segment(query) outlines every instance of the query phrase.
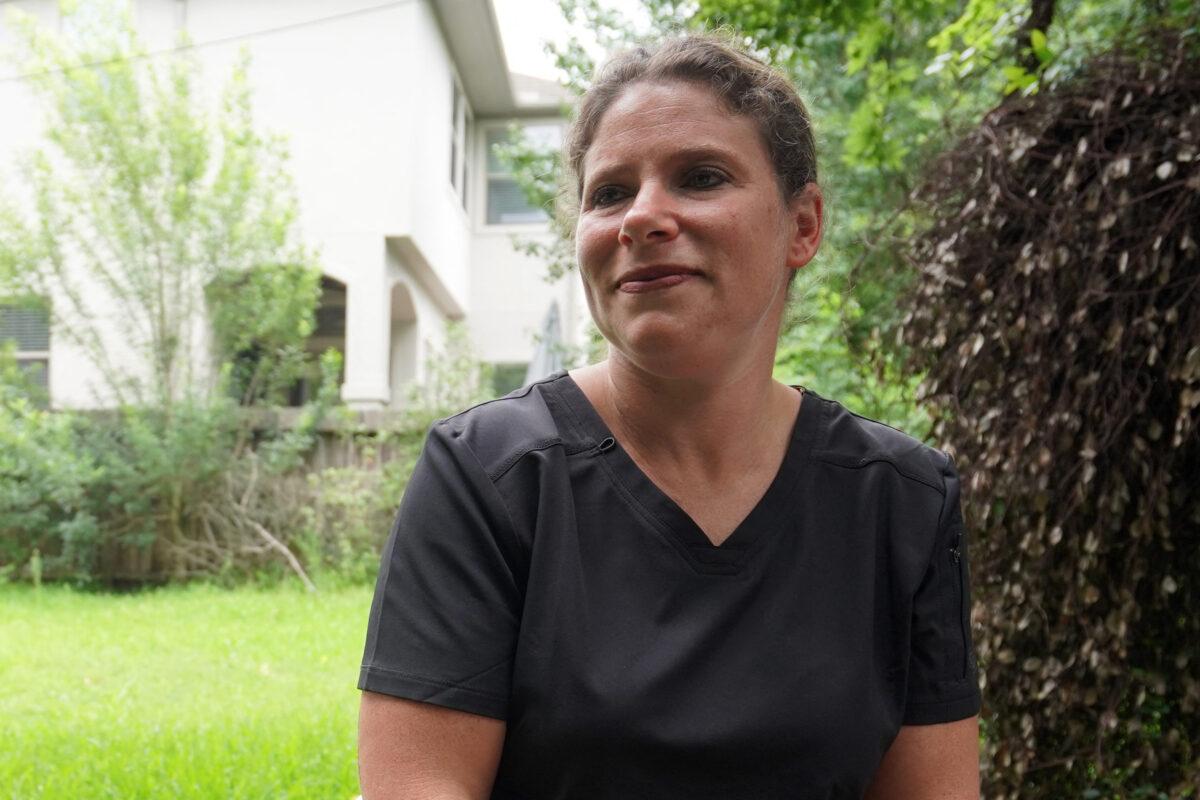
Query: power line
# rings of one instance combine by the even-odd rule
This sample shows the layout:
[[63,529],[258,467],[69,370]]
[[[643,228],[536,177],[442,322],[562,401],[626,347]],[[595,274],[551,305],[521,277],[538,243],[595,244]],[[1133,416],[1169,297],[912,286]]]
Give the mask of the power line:
[[[236,42],[327,23],[357,16],[361,16],[409,4],[416,0],[394,0],[385,3],[304,21],[232,35],[202,42],[188,43],[140,54],[82,63],[68,67],[50,69],[19,74],[0,78],[0,83],[10,82],[77,69],[107,66],[124,61],[132,61],[153,58],[170,53],[175,53]],[[1,5],[7,0],[0,0]]]

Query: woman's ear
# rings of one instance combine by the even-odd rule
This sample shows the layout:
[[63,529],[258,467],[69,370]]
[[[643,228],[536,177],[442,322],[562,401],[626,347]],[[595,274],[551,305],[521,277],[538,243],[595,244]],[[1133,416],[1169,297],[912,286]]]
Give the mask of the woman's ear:
[[811,182],[788,203],[788,218],[794,226],[788,244],[786,265],[792,269],[799,269],[809,263],[815,255],[820,245],[823,233],[823,197],[819,187],[815,182]]

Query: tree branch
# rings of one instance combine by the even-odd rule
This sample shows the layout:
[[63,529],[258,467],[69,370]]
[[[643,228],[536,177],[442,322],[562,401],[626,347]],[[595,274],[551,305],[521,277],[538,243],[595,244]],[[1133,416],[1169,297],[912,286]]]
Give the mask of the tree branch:
[[1016,32],[1017,63],[1030,74],[1036,74],[1041,65],[1041,61],[1033,50],[1032,43],[1032,31],[1037,30],[1046,33],[1053,20],[1055,10],[1056,0],[1031,0],[1030,14]]

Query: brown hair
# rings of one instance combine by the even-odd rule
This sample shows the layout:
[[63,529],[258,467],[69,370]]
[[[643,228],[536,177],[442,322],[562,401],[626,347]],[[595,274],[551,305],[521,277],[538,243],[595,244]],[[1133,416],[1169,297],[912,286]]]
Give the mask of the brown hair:
[[691,81],[709,87],[731,112],[752,118],[761,132],[785,198],[796,197],[809,183],[817,180],[816,147],[807,109],[787,78],[737,46],[731,39],[713,34],[692,34],[668,39],[651,47],[639,46],[615,55],[597,72],[595,80],[579,102],[578,111],[567,132],[564,153],[567,168],[576,185],[575,199],[582,197],[582,165],[604,113],[628,86],[637,82]]

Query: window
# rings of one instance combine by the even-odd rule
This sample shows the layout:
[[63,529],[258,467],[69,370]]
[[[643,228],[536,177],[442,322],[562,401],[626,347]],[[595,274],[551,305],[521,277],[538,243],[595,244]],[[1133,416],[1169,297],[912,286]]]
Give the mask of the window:
[[[485,142],[487,157],[487,206],[486,221],[488,225],[505,224],[538,223],[548,220],[548,210],[531,205],[520,187],[496,152],[496,147],[509,141],[508,128],[489,128],[486,133]],[[523,131],[527,139],[536,146],[555,150],[560,146],[562,131],[559,124],[524,125]]]
[[467,190],[469,174],[466,153],[471,117],[464,95],[456,79],[452,79],[452,97],[450,165],[450,181],[461,200],[464,210],[467,203]]
[[13,303],[0,304],[0,344],[14,343],[17,363],[35,385],[44,391],[48,391],[49,344],[50,338],[49,312],[47,306],[34,303]]

